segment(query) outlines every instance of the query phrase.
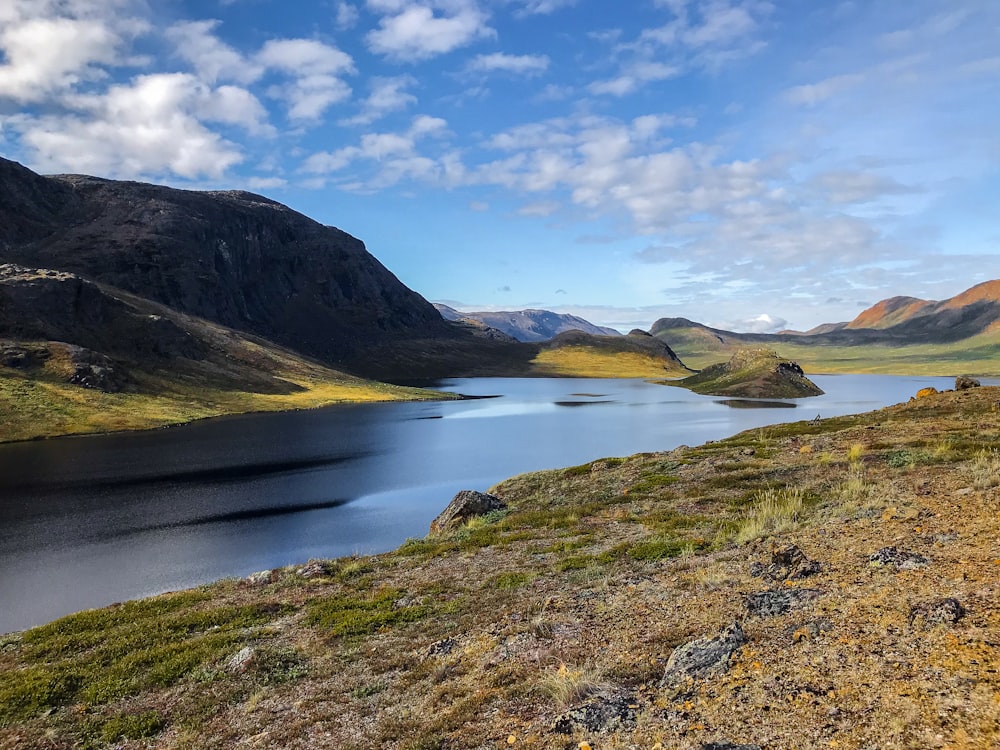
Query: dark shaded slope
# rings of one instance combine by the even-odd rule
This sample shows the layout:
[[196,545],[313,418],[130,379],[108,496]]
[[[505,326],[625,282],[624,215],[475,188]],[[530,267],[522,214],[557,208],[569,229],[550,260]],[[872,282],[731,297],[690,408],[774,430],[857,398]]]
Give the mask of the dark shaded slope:
[[465,335],[445,323],[431,305],[400,282],[366,251],[362,242],[340,230],[320,224],[274,201],[246,192],[196,192],[131,182],[119,182],[81,176],[40,177],[12,162],[0,162],[0,195],[7,196],[4,206],[4,242],[0,259],[25,265],[66,271],[155,300],[171,308],[264,337],[330,363],[343,363],[371,344],[415,336],[464,339]]

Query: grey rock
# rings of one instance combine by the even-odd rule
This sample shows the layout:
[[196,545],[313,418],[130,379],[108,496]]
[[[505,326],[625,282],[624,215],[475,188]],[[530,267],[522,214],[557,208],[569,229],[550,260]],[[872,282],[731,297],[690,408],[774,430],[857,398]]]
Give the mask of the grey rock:
[[911,570],[926,566],[930,562],[928,558],[922,555],[893,547],[884,547],[869,556],[869,562],[874,567],[893,567],[897,570]]
[[823,593],[817,589],[773,589],[765,591],[748,594],[745,599],[745,606],[750,614],[759,617],[768,617],[780,615],[795,609],[803,608]]
[[776,581],[797,580],[821,573],[822,567],[819,562],[809,559],[802,550],[795,545],[791,545],[774,551],[769,564],[765,565],[758,562],[751,564],[750,572],[753,577],[763,577]]
[[310,560],[304,565],[296,570],[296,574],[301,577],[308,579],[323,577],[329,575],[328,567],[326,562],[318,560]]
[[661,685],[670,685],[688,678],[703,678],[723,673],[728,670],[731,655],[748,641],[740,624],[736,622],[726,627],[716,636],[700,638],[677,647],[668,659]]
[[246,671],[256,658],[256,650],[251,646],[246,646],[229,658],[226,663],[226,670],[233,673],[241,673]]
[[484,515],[493,511],[506,509],[506,504],[496,496],[472,490],[462,490],[456,494],[447,507],[431,522],[430,529],[431,533],[439,533],[459,527],[468,520],[475,517]]
[[955,390],[965,390],[980,387],[982,383],[977,379],[968,376],[962,375],[955,378]]
[[258,571],[250,574],[244,579],[248,584],[257,586],[260,585],[265,585],[271,583],[273,576],[271,570],[264,570],[262,571]]
[[588,732],[598,733],[633,728],[636,722],[638,707],[632,694],[622,691],[612,691],[596,695],[580,705],[570,709],[556,719],[552,731],[562,734],[571,734],[578,728]]
[[457,643],[457,641],[453,638],[445,638],[432,643],[427,650],[427,655],[432,656],[448,655],[452,652]]
[[965,616],[966,610],[957,599],[950,597],[945,597],[918,603],[911,607],[908,624],[912,625],[918,622],[922,622],[926,625],[945,624],[953,624]]
[[720,742],[711,742],[702,744],[700,750],[762,750],[761,745],[751,744],[739,744],[726,741],[722,741]]

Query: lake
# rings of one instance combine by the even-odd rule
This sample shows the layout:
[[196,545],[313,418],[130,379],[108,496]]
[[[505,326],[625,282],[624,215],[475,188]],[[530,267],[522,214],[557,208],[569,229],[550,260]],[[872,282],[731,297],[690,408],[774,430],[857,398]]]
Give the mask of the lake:
[[752,408],[638,380],[560,379],[466,379],[443,381],[439,389],[488,398],[459,401],[337,406],[308,411],[227,417],[159,430],[0,445],[0,633],[26,628],[78,610],[317,558],[374,553],[392,549],[409,537],[425,535],[429,523],[460,489],[483,489],[521,472],[579,464],[598,458],[693,445],[768,424],[855,413],[906,400],[921,387],[951,388],[952,378],[844,375],[812,377],[827,395]]

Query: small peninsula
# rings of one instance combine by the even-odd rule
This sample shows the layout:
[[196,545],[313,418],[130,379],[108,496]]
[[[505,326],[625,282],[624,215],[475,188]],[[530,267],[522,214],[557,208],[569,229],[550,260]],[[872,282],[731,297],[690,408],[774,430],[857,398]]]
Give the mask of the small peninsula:
[[823,391],[807,378],[798,364],[782,357],[772,350],[759,347],[747,347],[739,350],[726,362],[712,365],[691,376],[675,381],[663,381],[664,384],[680,386],[699,394],[743,398],[799,398],[822,395]]

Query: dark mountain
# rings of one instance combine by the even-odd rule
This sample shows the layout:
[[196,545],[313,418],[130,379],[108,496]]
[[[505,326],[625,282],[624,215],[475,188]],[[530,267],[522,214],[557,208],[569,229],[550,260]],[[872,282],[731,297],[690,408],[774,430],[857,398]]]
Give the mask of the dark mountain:
[[[38,285],[48,271],[72,274],[87,295],[95,290],[111,299],[132,295],[134,304],[144,300],[165,309],[277,345],[345,372],[395,382],[451,376],[524,374],[538,350],[477,326],[446,321],[426,300],[408,288],[366,251],[363,242],[336,228],[324,226],[283,205],[259,195],[240,191],[201,192],[75,175],[40,176],[14,162],[0,159],[0,261],[33,271],[35,292],[51,294],[52,279]],[[76,322],[67,329],[45,312],[39,312],[39,335],[70,343],[83,332]],[[25,322],[7,314],[0,338],[12,338]]]
[[525,342],[540,342],[547,341],[564,332],[574,330],[600,336],[621,336],[620,332],[614,329],[595,325],[584,319],[573,315],[557,313],[545,310],[529,309],[518,311],[486,312],[462,312],[443,304],[435,303],[435,307],[447,321],[475,321],[490,328],[498,330],[517,340]]
[[42,177],[14,163],[0,159],[0,261],[76,274],[83,279],[136,294],[182,312],[266,338],[333,365],[353,363],[367,346],[416,337],[468,340],[470,335],[447,324],[428,302],[404,285],[367,252],[362,242],[338,229],[322,225],[272,200],[246,192],[197,192],[132,182],[121,182],[74,175]]

